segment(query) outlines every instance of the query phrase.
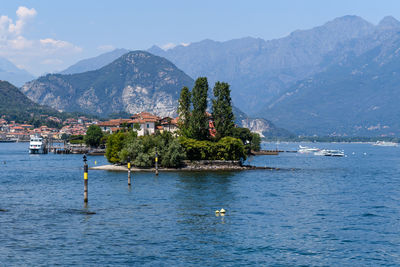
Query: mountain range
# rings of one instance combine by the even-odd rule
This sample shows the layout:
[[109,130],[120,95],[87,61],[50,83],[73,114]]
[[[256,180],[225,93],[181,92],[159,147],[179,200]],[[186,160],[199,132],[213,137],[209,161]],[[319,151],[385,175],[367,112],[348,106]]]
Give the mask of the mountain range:
[[[165,51],[155,45],[147,51],[167,59],[191,77],[207,76],[211,86],[217,80],[228,82],[231,86],[234,105],[256,117],[263,118],[265,123],[269,123],[267,119],[298,134],[314,135],[400,135],[400,129],[394,121],[400,107],[389,101],[397,99],[397,65],[398,41],[400,34],[400,23],[392,17],[385,17],[376,26],[357,16],[344,16],[308,30],[298,30],[283,38],[268,41],[250,37],[222,42],[207,40],[173,48]],[[91,102],[89,90],[98,90],[108,92],[111,85],[104,85],[105,81],[98,77],[106,75],[109,83],[117,84],[116,95],[121,94],[126,83],[125,72],[120,75],[109,76],[101,70],[116,62],[126,50],[120,49],[89,59],[81,61],[62,72],[75,74],[70,75],[52,74],[26,84],[23,89],[31,99],[64,109],[69,107],[73,109],[82,108],[95,113],[108,113],[128,110],[120,100],[107,106],[114,106],[109,110],[103,107],[96,111],[92,108],[110,99],[110,95],[98,102]],[[87,101],[76,101],[83,96],[69,98],[66,104],[57,103],[57,96],[69,91],[74,95],[85,92]],[[81,88],[72,80],[80,81]],[[248,124],[257,125],[255,120]],[[89,70],[89,72],[74,73]],[[52,95],[52,91],[59,92]],[[87,75],[93,72],[97,74]]]
[[[385,17],[376,26],[357,16],[344,16],[333,20],[321,26],[308,30],[298,30],[283,38],[267,41],[261,39],[249,38],[238,39],[225,42],[206,40],[186,46],[179,46],[165,51],[154,46],[148,50],[167,58],[190,75],[206,75],[212,80],[217,78],[226,81],[232,85],[233,98],[235,105],[249,113],[260,117],[267,118],[280,127],[286,128],[298,134],[315,135],[400,135],[400,129],[396,121],[396,115],[400,110],[400,106],[392,105],[390,101],[398,98],[397,75],[382,75],[398,72],[397,55],[399,47],[397,41],[400,35],[400,22],[392,17]],[[364,75],[354,75],[358,71]]]
[[[41,104],[50,106],[58,110],[67,111],[79,111],[106,117],[111,114],[135,113],[143,111],[149,111],[162,116],[176,116],[176,109],[181,88],[187,85],[190,89],[194,84],[194,80],[169,61],[164,58],[156,56],[144,51],[132,51],[124,54],[102,68],[100,62],[105,63],[118,55],[123,49],[119,49],[105,55],[82,61],[69,68],[69,72],[84,70],[89,70],[82,73],[66,74],[48,74],[26,84],[20,89],[32,100]],[[234,108],[237,124],[246,126],[263,135],[290,135],[288,131],[276,127],[268,120],[261,118],[255,120],[250,118],[238,108]],[[90,70],[99,67],[99,69]]]
[[[391,34],[384,33],[382,37],[375,34],[376,40],[385,39],[376,46],[369,43],[373,48],[359,55],[351,51],[343,49],[331,55],[336,59],[337,63],[330,66],[324,71],[297,83],[284,94],[277,98],[264,108],[263,113],[268,115],[274,122],[283,127],[287,127],[299,134],[310,135],[349,135],[368,136],[387,135],[398,136],[400,132],[400,70],[400,26]],[[351,42],[353,47],[365,46],[367,39],[358,39]]]
[[255,114],[275,97],[279,95],[296,82],[323,70],[321,63],[325,62],[325,55],[336,48],[341,43],[368,35],[375,31],[375,26],[359,17],[355,16],[344,16],[333,20],[315,28],[307,30],[298,30],[283,38],[266,41],[262,39],[249,37],[221,42],[206,40],[185,46],[181,45],[166,51],[154,46],[148,50],[152,53],[167,58],[192,77],[203,76],[209,77],[211,84],[217,80],[223,80],[231,84],[233,101],[240,108],[251,114]]

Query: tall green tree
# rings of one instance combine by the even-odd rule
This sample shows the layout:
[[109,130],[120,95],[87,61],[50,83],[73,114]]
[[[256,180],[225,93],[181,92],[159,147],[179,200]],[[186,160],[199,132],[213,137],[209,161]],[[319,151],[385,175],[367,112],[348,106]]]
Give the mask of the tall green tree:
[[103,133],[100,127],[96,125],[92,124],[94,125],[90,125],[88,129],[84,138],[84,140],[85,144],[91,147],[98,147],[100,144],[102,136],[103,138]]
[[192,91],[192,102],[193,108],[191,117],[189,121],[189,136],[197,140],[204,140],[208,138],[209,133],[208,128],[209,130],[208,117],[206,113],[207,107],[208,86],[207,77],[199,77],[196,81],[194,87]]
[[213,90],[214,98],[212,102],[213,103],[212,108],[214,123],[215,128],[217,132],[217,137],[220,138],[230,136],[234,127],[234,116],[232,108],[232,102],[230,94],[229,84],[224,82],[216,82]]
[[106,147],[106,151],[105,155],[108,161],[112,163],[114,163],[121,162],[120,153],[121,150],[123,149],[124,143],[126,136],[123,132],[117,132],[112,134],[108,137]]
[[189,90],[188,87],[183,87],[180,94],[178,110],[179,120],[179,126],[181,131],[184,136],[188,136],[189,127],[189,123],[191,110],[191,95]]

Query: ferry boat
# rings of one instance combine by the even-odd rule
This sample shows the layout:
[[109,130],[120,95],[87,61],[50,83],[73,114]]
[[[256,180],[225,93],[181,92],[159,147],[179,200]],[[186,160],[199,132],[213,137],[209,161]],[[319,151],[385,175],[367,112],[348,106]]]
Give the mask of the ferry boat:
[[42,137],[39,135],[32,135],[30,139],[29,153],[32,154],[47,154],[46,144]]

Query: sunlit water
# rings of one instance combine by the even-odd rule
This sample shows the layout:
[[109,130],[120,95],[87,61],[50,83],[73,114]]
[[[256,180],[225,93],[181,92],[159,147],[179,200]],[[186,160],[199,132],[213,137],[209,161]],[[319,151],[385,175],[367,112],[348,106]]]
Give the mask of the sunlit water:
[[[133,187],[127,188],[127,173],[100,171],[89,171],[89,206],[84,209],[82,155],[28,155],[26,143],[12,144],[1,143],[0,148],[0,210],[0,234],[0,266],[78,265],[83,266],[103,265],[197,266],[264,265],[308,265],[355,266],[400,265],[400,166],[399,147],[377,147],[367,144],[312,144],[321,148],[344,149],[347,157],[335,158],[282,152],[279,156],[259,156],[248,160],[254,165],[278,167],[280,170],[229,172],[187,173],[162,173],[157,177],[152,173],[133,173]],[[88,165],[107,163],[103,156],[89,157]],[[278,144],[278,149],[295,150],[299,144]],[[221,208],[227,209],[226,217],[216,216],[214,211]],[[269,149],[275,148],[276,144],[267,144]]]

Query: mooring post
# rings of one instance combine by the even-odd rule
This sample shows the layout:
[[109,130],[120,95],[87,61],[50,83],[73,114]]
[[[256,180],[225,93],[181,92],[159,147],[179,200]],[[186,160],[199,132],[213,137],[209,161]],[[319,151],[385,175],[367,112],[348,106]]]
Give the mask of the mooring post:
[[87,158],[85,153],[83,157],[84,165],[84,202],[87,203],[88,201],[88,171]]
[[157,149],[156,147],[155,156],[155,174],[158,175],[158,154]]
[[128,174],[128,186],[132,185],[131,184],[131,159],[128,155],[127,161],[129,162],[127,162]]

